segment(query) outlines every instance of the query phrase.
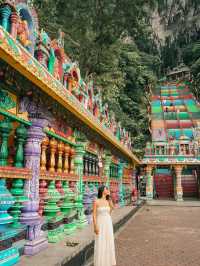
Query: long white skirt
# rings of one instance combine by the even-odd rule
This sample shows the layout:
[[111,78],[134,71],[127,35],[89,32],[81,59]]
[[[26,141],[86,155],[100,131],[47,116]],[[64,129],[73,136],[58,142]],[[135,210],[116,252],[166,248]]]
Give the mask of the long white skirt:
[[113,228],[112,220],[110,214],[110,208],[108,207],[98,207],[97,210],[97,225],[99,230],[99,234],[95,236],[94,260],[94,266],[115,266],[116,264],[115,251],[114,239]]

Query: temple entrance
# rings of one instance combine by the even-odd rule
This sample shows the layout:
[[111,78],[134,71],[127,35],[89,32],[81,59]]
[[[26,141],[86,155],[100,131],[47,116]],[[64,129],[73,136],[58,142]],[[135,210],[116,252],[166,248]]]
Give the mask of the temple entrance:
[[166,168],[159,168],[157,169],[156,169],[154,177],[154,198],[159,199],[169,199],[174,198],[174,191],[173,178],[170,170]]

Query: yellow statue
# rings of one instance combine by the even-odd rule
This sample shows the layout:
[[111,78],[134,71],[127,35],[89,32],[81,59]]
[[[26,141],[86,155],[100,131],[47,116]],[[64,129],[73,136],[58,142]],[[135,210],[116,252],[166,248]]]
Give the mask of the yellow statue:
[[20,19],[18,25],[17,31],[17,35],[18,39],[23,46],[26,47],[30,45],[31,43],[31,41],[29,39],[29,35],[30,35],[27,21],[25,20]]

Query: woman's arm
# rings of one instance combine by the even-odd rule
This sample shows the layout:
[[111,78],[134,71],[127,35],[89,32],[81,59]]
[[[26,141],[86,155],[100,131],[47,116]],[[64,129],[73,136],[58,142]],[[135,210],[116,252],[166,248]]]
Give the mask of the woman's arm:
[[98,235],[99,234],[99,230],[97,224],[97,218],[96,220],[97,216],[97,204],[96,199],[93,204],[93,222],[95,235],[96,233]]

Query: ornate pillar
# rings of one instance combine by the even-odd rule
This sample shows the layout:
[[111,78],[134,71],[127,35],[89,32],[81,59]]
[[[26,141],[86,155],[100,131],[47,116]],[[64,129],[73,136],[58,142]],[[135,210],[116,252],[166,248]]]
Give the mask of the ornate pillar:
[[75,159],[75,152],[74,148],[71,148],[70,151],[70,174],[74,174],[75,172],[74,157]]
[[43,129],[46,125],[46,120],[42,119],[36,119],[38,120],[33,119],[32,125],[28,130],[28,134],[27,141],[25,147],[25,167],[26,167],[32,170],[32,177],[30,180],[26,180],[25,187],[25,192],[29,199],[24,205],[23,211],[21,217],[21,223],[22,223],[28,226],[27,233],[27,239],[29,240],[25,245],[24,253],[28,255],[33,255],[37,253],[42,249],[47,247],[47,240],[42,234],[41,228],[43,221],[38,213],[39,205],[39,184],[40,164],[41,144],[42,140],[45,136]]
[[76,201],[78,220],[78,225],[77,223],[78,228],[82,228],[87,224],[87,220],[84,213],[83,198],[83,157],[85,153],[85,143],[82,141],[80,139],[76,145],[75,152],[75,158],[74,162],[75,166],[75,173],[79,176],[79,180],[77,184],[77,196]]
[[7,31],[8,31],[9,25],[9,18],[10,16],[12,11],[11,10],[11,9],[9,5],[5,5],[0,8],[0,12],[2,20],[2,27]]
[[13,237],[17,235],[17,231],[14,229],[10,227],[10,223],[14,222],[13,221],[13,217],[8,214],[8,209],[13,206],[13,205],[15,201],[14,197],[11,195],[6,186],[6,180],[1,178],[0,181],[0,224],[1,238],[0,265],[13,265],[19,261],[19,253],[18,248],[17,248],[13,246],[12,247]]
[[0,166],[5,166],[7,165],[8,153],[8,141],[9,135],[12,129],[12,125],[9,119],[10,118],[5,117],[4,120],[0,121],[0,134],[1,138],[0,149]]
[[104,162],[104,177],[105,175],[107,182],[106,180],[106,184],[109,188],[110,186],[110,167],[112,159],[112,156],[110,152],[108,151],[107,150]]
[[153,166],[151,165],[147,165],[146,170],[146,194],[147,200],[152,200],[153,198],[153,179],[152,172]]
[[85,153],[85,144],[81,142],[77,143],[77,145],[75,149],[75,157],[74,162],[75,168],[75,172],[79,177],[79,186],[78,188],[80,193],[82,193],[83,177],[83,157]]
[[122,162],[120,162],[118,166],[118,170],[119,186],[119,202],[121,207],[125,205],[123,191],[123,177],[124,163]]
[[57,141],[53,138],[52,138],[49,143],[50,145],[50,166],[49,171],[51,172],[55,172],[55,155],[57,147]]
[[69,171],[69,160],[70,146],[67,144],[65,144],[64,149],[64,168],[63,166],[64,170],[64,173],[68,173]]
[[176,175],[176,182],[175,193],[175,197],[176,201],[183,201],[183,195],[182,184],[182,180],[181,175],[182,177],[182,172],[183,166],[181,165],[175,165],[174,167]]
[[27,137],[27,130],[24,125],[25,124],[20,124],[20,125],[16,130],[16,149],[15,160],[15,164],[14,162],[15,167],[23,167],[24,165],[24,144]]
[[57,168],[57,172],[61,173],[62,172],[63,164],[63,159],[62,155],[63,157],[64,147],[64,143],[60,141],[58,144],[58,159]]
[[40,169],[41,171],[45,171],[47,170],[46,165],[47,167],[46,163],[47,164],[46,152],[49,142],[49,138],[47,137],[45,137],[42,142],[41,145],[41,150],[42,148],[41,154]]

